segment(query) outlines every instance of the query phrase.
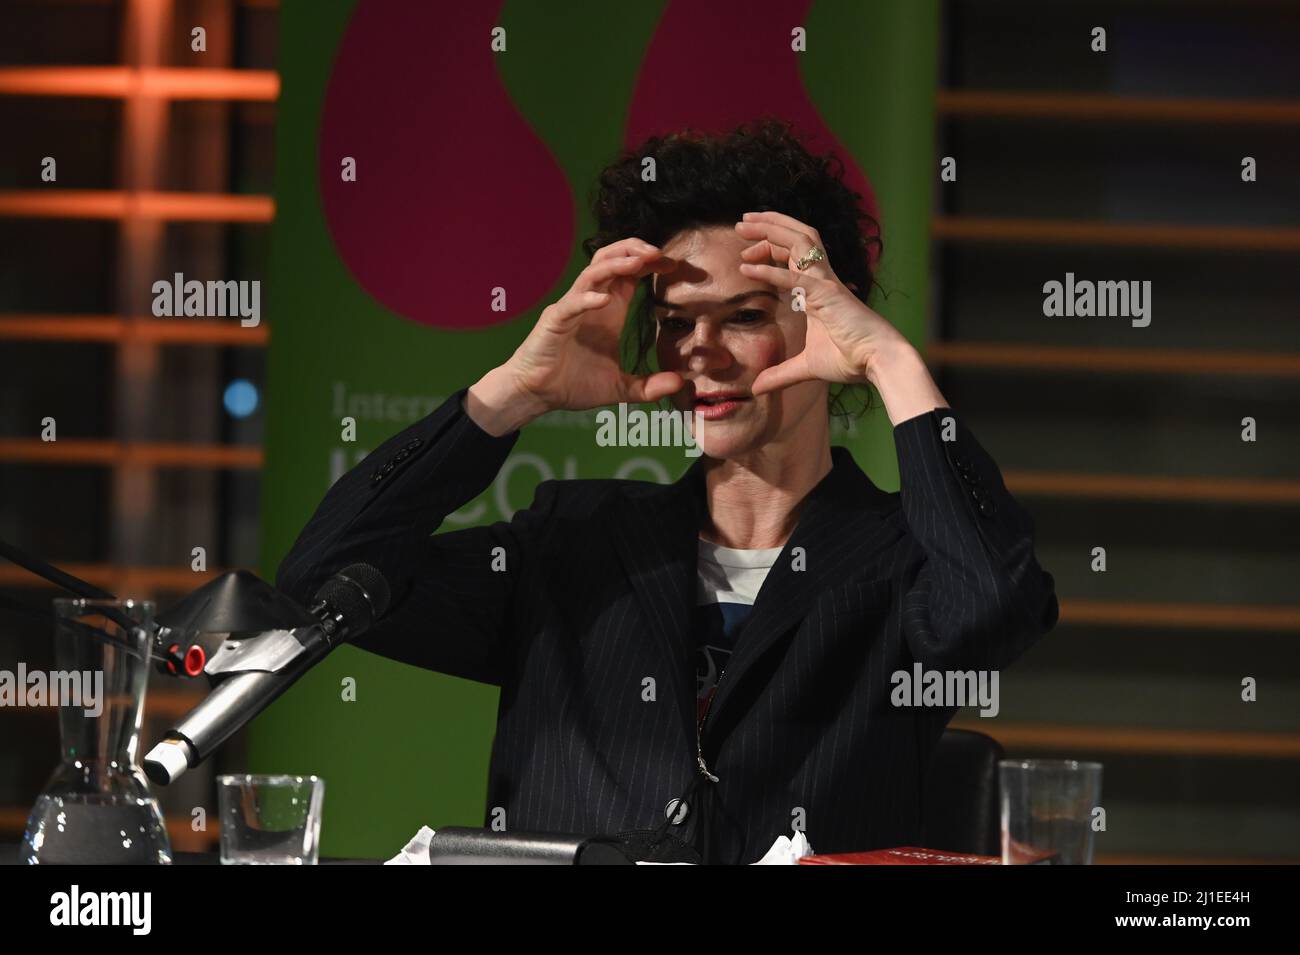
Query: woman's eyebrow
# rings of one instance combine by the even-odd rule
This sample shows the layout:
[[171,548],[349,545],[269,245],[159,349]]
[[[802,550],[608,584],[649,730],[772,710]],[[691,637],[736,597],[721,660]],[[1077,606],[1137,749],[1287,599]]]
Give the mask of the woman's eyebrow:
[[778,295],[770,290],[760,289],[746,291],[722,300],[716,300],[704,299],[684,305],[675,304],[660,298],[652,293],[651,300],[655,306],[673,310],[684,310],[700,305],[715,304],[724,306],[738,304],[756,296],[766,296],[779,303],[780,299]]

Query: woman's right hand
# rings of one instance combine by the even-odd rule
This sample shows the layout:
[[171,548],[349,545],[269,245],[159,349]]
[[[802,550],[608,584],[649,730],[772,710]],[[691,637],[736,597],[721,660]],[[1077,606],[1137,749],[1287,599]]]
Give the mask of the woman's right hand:
[[544,309],[531,332],[507,362],[487,374],[469,390],[466,402],[467,412],[483,428],[494,434],[504,434],[551,410],[583,410],[621,402],[653,402],[684,388],[682,376],[668,371],[641,377],[623,372],[619,351],[620,338],[638,280],[648,274],[672,271],[677,265],[656,247],[633,237],[600,248],[563,298]]

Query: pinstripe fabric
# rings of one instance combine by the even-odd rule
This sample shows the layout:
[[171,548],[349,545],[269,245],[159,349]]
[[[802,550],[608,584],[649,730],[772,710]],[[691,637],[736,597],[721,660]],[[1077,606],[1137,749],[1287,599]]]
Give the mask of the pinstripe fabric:
[[[668,802],[696,776],[693,613],[698,532],[706,510],[700,461],[673,485],[608,480],[547,481],[538,486],[533,504],[507,522],[430,536],[446,516],[488,488],[518,436],[489,437],[462,412],[460,391],[435,412],[388,441],[332,487],[280,567],[277,586],[304,602],[329,575],[356,559],[377,565],[394,585],[393,609],[357,645],[399,661],[501,686],[498,726],[492,752],[487,811],[503,807],[509,829],[599,833],[657,827]],[[703,727],[702,754],[718,779],[674,833],[693,842],[709,815],[707,862],[752,862],[794,824],[802,824],[818,852],[860,850],[918,843],[924,769],[953,708],[897,708],[890,705],[891,674],[919,662],[927,669],[1004,668],[1057,622],[1054,582],[1033,557],[1033,521],[1006,490],[996,465],[951,409],[940,408],[896,425],[901,492],[883,493],[841,448],[833,449],[833,469],[807,497],[797,527],[762,586]],[[505,571],[492,570],[494,554],[506,558]],[[378,481],[376,467],[397,461]]]

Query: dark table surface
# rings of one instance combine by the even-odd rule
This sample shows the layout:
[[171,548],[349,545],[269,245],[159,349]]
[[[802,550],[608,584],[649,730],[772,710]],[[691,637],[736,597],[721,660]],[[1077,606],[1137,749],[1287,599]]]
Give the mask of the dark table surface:
[[[215,852],[196,853],[192,852],[173,852],[173,860],[175,865],[220,865],[219,853]],[[19,865],[19,844],[0,844],[0,865]],[[384,860],[372,859],[350,859],[322,857],[318,862],[323,865],[379,865]]]

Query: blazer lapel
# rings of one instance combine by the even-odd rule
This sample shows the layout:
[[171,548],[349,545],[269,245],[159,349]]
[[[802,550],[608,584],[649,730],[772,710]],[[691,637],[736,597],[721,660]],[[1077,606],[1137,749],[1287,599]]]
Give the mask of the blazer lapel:
[[[834,447],[832,470],[808,495],[796,527],[762,585],[750,617],[742,629],[709,712],[710,723],[734,693],[735,687],[768,647],[806,615],[817,595],[857,572],[899,535],[902,526],[887,517],[899,509],[896,497],[881,490],[862,472],[847,449]],[[675,483],[667,485],[636,484],[624,488],[624,505],[615,517],[616,547],[640,606],[670,662],[671,691],[691,739],[695,734],[695,634],[693,629],[697,592],[699,534],[708,516],[704,477],[704,459],[700,458]],[[805,570],[793,569],[794,548],[802,548]]]
[[671,695],[692,741],[695,734],[695,647],[693,621],[697,590],[698,536],[707,512],[703,475],[703,458],[699,458],[675,483],[666,485],[631,485],[624,489],[624,506],[618,511],[614,533],[617,549],[640,606],[670,663]]
[[[795,529],[765,579],[748,620],[742,628],[709,712],[710,723],[726,706],[747,672],[782,635],[808,615],[816,598],[866,566],[901,534],[903,526],[887,517],[898,510],[897,497],[881,490],[862,472],[847,449],[833,447],[833,470],[809,493]],[[795,549],[800,548],[804,570],[795,570]]]

